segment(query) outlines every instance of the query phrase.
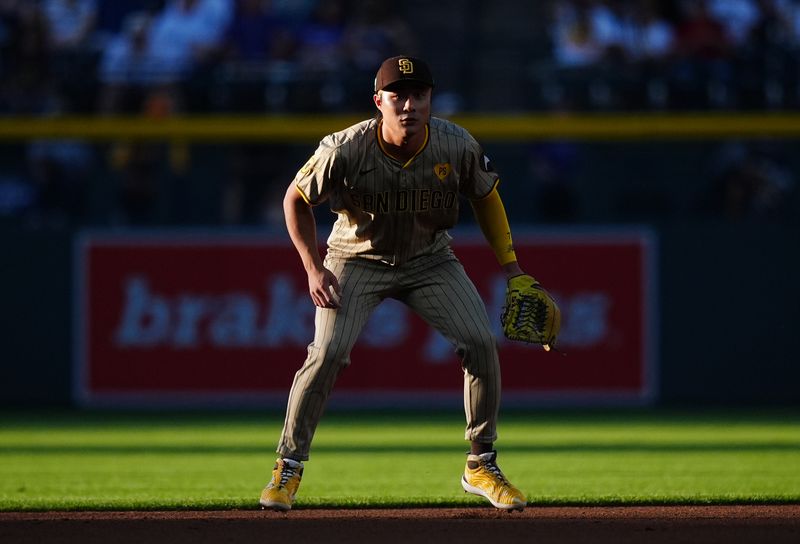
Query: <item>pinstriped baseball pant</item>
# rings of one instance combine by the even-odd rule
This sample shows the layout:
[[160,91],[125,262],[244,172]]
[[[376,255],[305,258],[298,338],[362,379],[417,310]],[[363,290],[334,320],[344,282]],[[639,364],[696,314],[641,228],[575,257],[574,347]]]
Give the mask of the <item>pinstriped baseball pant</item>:
[[348,365],[350,352],[373,309],[385,298],[394,298],[406,304],[454,344],[464,372],[464,403],[467,422],[465,440],[490,443],[496,441],[496,423],[500,399],[500,370],[495,337],[492,333],[485,307],[475,287],[450,249],[433,255],[420,257],[398,266],[360,258],[340,260],[327,257],[325,264],[338,278],[342,292],[340,309],[316,308],[315,335],[304,364],[296,374],[290,391],[285,422],[277,451],[282,456],[307,461],[312,439],[335,381],[341,370]]

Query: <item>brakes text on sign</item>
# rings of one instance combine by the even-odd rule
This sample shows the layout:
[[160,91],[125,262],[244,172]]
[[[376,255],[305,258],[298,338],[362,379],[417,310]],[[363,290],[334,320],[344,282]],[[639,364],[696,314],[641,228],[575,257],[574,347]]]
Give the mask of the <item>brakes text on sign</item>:
[[263,347],[309,343],[309,331],[313,330],[313,306],[295,291],[290,278],[279,275],[270,278],[263,301],[249,293],[233,292],[214,294],[183,292],[172,297],[153,291],[146,277],[131,277],[126,279],[124,301],[119,324],[114,335],[115,344],[121,348],[142,348],[166,346],[189,349],[209,345],[219,347]]
[[[76,396],[87,404],[156,395],[228,402],[240,395],[283,400],[313,341],[315,307],[309,297],[307,278],[291,244],[283,238],[210,235],[201,237],[159,233],[83,236],[76,252],[78,274],[76,296]],[[649,302],[656,291],[647,263],[653,244],[635,232],[599,237],[593,232],[531,238],[518,236],[514,247],[521,262],[535,263],[535,276],[552,292],[562,311],[562,327],[557,346],[569,356],[557,357],[534,346],[504,339],[498,322],[505,295],[505,279],[482,238],[454,244],[454,250],[482,296],[500,348],[504,391],[523,399],[535,399],[539,395],[568,394],[585,399],[607,396],[645,399],[649,393],[653,347]],[[337,394],[350,395],[397,393],[401,398],[439,398],[443,394],[463,394],[460,351],[400,302],[388,298],[376,307],[350,355],[350,366],[337,378]]]
[[[169,347],[180,349],[196,349],[206,346],[221,348],[253,348],[308,344],[313,327],[314,308],[305,292],[295,287],[292,278],[281,274],[265,278],[265,290],[260,296],[247,292],[200,293],[185,291],[172,296],[155,291],[147,277],[135,276],[125,278],[123,304],[114,336],[114,343],[119,349]],[[575,346],[588,347],[603,341],[608,328],[607,310],[609,303],[607,294],[588,292],[563,297],[555,294],[563,313],[563,325],[559,343],[563,347]],[[384,301],[373,313],[360,341],[370,346],[390,348],[402,344],[408,338],[410,313],[403,305],[393,301]],[[447,340],[431,330],[425,343],[424,358],[432,363],[451,359],[452,348]],[[491,277],[490,300],[486,302],[491,316],[499,315],[505,293],[505,279],[500,276]],[[494,318],[495,335],[502,338],[499,322]]]

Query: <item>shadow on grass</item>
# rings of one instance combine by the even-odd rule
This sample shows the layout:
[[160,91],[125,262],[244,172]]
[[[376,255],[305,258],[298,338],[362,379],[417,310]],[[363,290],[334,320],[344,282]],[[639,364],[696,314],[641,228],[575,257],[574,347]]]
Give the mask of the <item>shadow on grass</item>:
[[[651,444],[632,443],[626,444],[563,444],[529,445],[510,444],[499,447],[503,452],[536,453],[685,453],[800,452],[800,442],[774,442],[752,443],[730,442],[723,443]],[[160,445],[156,444],[126,445],[53,445],[21,446],[10,444],[1,444],[0,454],[33,455],[74,454],[150,454],[154,453],[173,454],[259,454],[272,452],[272,446],[226,445]],[[398,444],[315,444],[314,453],[340,453],[395,454],[404,448]],[[423,454],[449,453],[460,448],[446,444],[414,445],[414,452]]]

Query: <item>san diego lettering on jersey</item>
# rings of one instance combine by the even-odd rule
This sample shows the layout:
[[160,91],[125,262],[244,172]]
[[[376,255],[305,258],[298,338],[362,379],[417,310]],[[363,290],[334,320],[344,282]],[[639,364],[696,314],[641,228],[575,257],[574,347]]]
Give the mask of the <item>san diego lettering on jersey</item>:
[[379,140],[380,120],[369,119],[323,138],[314,154],[295,177],[295,186],[309,205],[316,205],[326,201],[337,217],[327,241],[328,255],[345,258],[356,256],[399,265],[417,256],[445,250],[451,240],[447,230],[457,224],[461,199],[479,200],[489,194],[497,184],[499,176],[494,172],[480,145],[462,128],[447,120],[431,117],[426,128],[428,138],[417,154],[403,164],[384,153]]
[[373,214],[405,213],[424,212],[432,210],[452,209],[457,204],[457,196],[454,191],[422,189],[411,189],[407,190],[387,191],[375,193],[360,194],[352,191],[349,196],[353,204],[365,212]]

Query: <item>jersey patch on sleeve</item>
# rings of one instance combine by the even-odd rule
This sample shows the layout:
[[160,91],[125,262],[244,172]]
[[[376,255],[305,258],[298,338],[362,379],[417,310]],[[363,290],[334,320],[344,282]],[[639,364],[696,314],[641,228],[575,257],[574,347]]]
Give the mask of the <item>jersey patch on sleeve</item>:
[[313,172],[314,163],[315,163],[314,157],[311,157],[304,165],[300,170],[300,174],[307,175]]

